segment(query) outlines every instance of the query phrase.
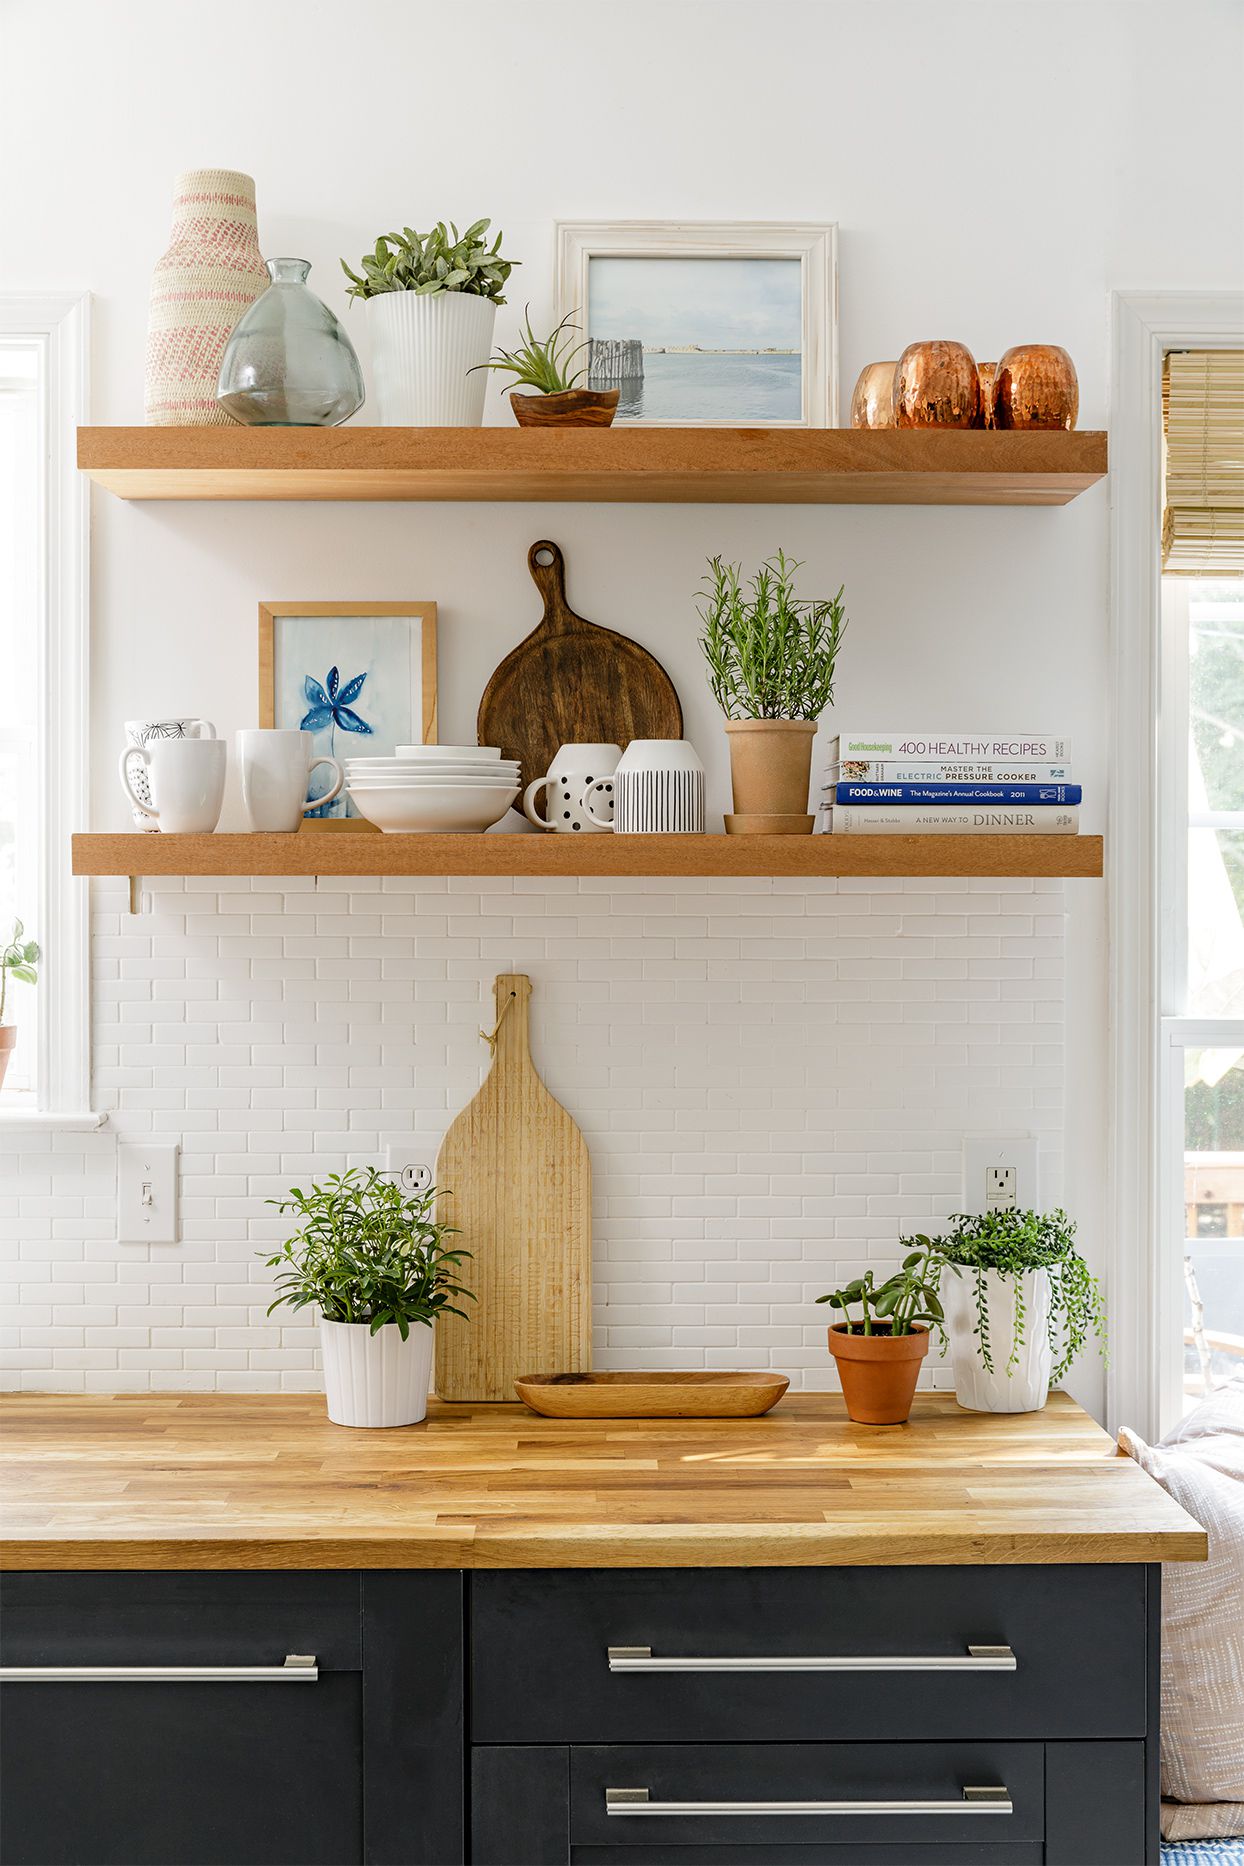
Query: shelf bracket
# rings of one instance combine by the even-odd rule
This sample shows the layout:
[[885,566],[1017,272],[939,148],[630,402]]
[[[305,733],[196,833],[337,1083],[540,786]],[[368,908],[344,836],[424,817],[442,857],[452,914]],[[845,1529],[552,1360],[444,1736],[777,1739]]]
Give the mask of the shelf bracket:
[[141,876],[130,874],[128,878],[128,911],[131,916],[142,914]]

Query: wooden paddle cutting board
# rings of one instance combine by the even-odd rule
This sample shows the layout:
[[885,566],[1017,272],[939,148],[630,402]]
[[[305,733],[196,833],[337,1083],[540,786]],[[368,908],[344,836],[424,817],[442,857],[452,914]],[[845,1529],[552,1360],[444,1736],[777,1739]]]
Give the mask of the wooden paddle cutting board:
[[533,543],[527,556],[531,574],[545,601],[541,623],[501,662],[486,686],[478,714],[478,743],[499,746],[502,757],[520,759],[524,785],[546,774],[560,745],[574,743],[616,743],[624,750],[632,739],[680,739],[683,729],[681,706],[670,678],[656,658],[629,638],[578,617],[566,601],[563,555],[557,545],[546,540]]
[[546,1088],[535,1069],[529,1046],[530,978],[515,973],[495,980],[497,1027],[492,1067],[477,1095],[451,1123],[438,1155],[439,1215],[461,1229],[454,1243],[474,1254],[461,1268],[461,1280],[477,1298],[462,1305],[472,1320],[440,1317],[435,1328],[435,1388],[441,1399],[460,1401],[514,1401],[514,1380],[532,1372],[588,1370],[591,1363],[591,1193],[588,1148],[577,1125]]

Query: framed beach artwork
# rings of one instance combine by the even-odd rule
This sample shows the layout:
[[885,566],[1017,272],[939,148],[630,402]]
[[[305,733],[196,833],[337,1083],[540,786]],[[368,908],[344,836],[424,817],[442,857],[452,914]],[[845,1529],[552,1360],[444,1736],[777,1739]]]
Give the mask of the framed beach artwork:
[[[353,757],[392,756],[398,744],[437,743],[437,613],[435,603],[405,601],[374,603],[267,602],[259,604],[259,725],[311,731],[316,756],[329,755],[340,762]],[[344,790],[338,798],[304,818],[304,830],[372,830]],[[321,793],[331,788],[328,771],[317,771],[311,780]]]
[[620,389],[616,422],[669,426],[828,427],[838,423],[836,227],[831,224],[623,222],[556,222],[556,316],[572,318],[586,347],[584,387]]

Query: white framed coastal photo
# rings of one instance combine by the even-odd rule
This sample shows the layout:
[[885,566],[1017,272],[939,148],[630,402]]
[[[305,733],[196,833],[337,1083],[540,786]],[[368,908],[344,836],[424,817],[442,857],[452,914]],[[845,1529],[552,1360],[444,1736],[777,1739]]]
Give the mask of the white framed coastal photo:
[[556,232],[555,316],[572,318],[586,347],[584,387],[620,388],[617,423],[669,426],[833,427],[838,419],[837,301],[837,232],[835,224],[746,222],[557,221]]

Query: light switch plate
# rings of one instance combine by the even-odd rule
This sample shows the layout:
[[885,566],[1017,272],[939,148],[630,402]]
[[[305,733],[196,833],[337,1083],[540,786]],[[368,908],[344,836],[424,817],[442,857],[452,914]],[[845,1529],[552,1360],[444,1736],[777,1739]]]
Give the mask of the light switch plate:
[[178,1148],[176,1144],[147,1145],[118,1144],[117,1203],[117,1237],[119,1242],[177,1243],[178,1239],[177,1206],[177,1174]]
[[963,1181],[961,1210],[968,1214],[980,1214],[991,1210],[1039,1208],[1038,1145],[1036,1137],[1031,1135],[989,1135],[965,1137],[963,1145]]

